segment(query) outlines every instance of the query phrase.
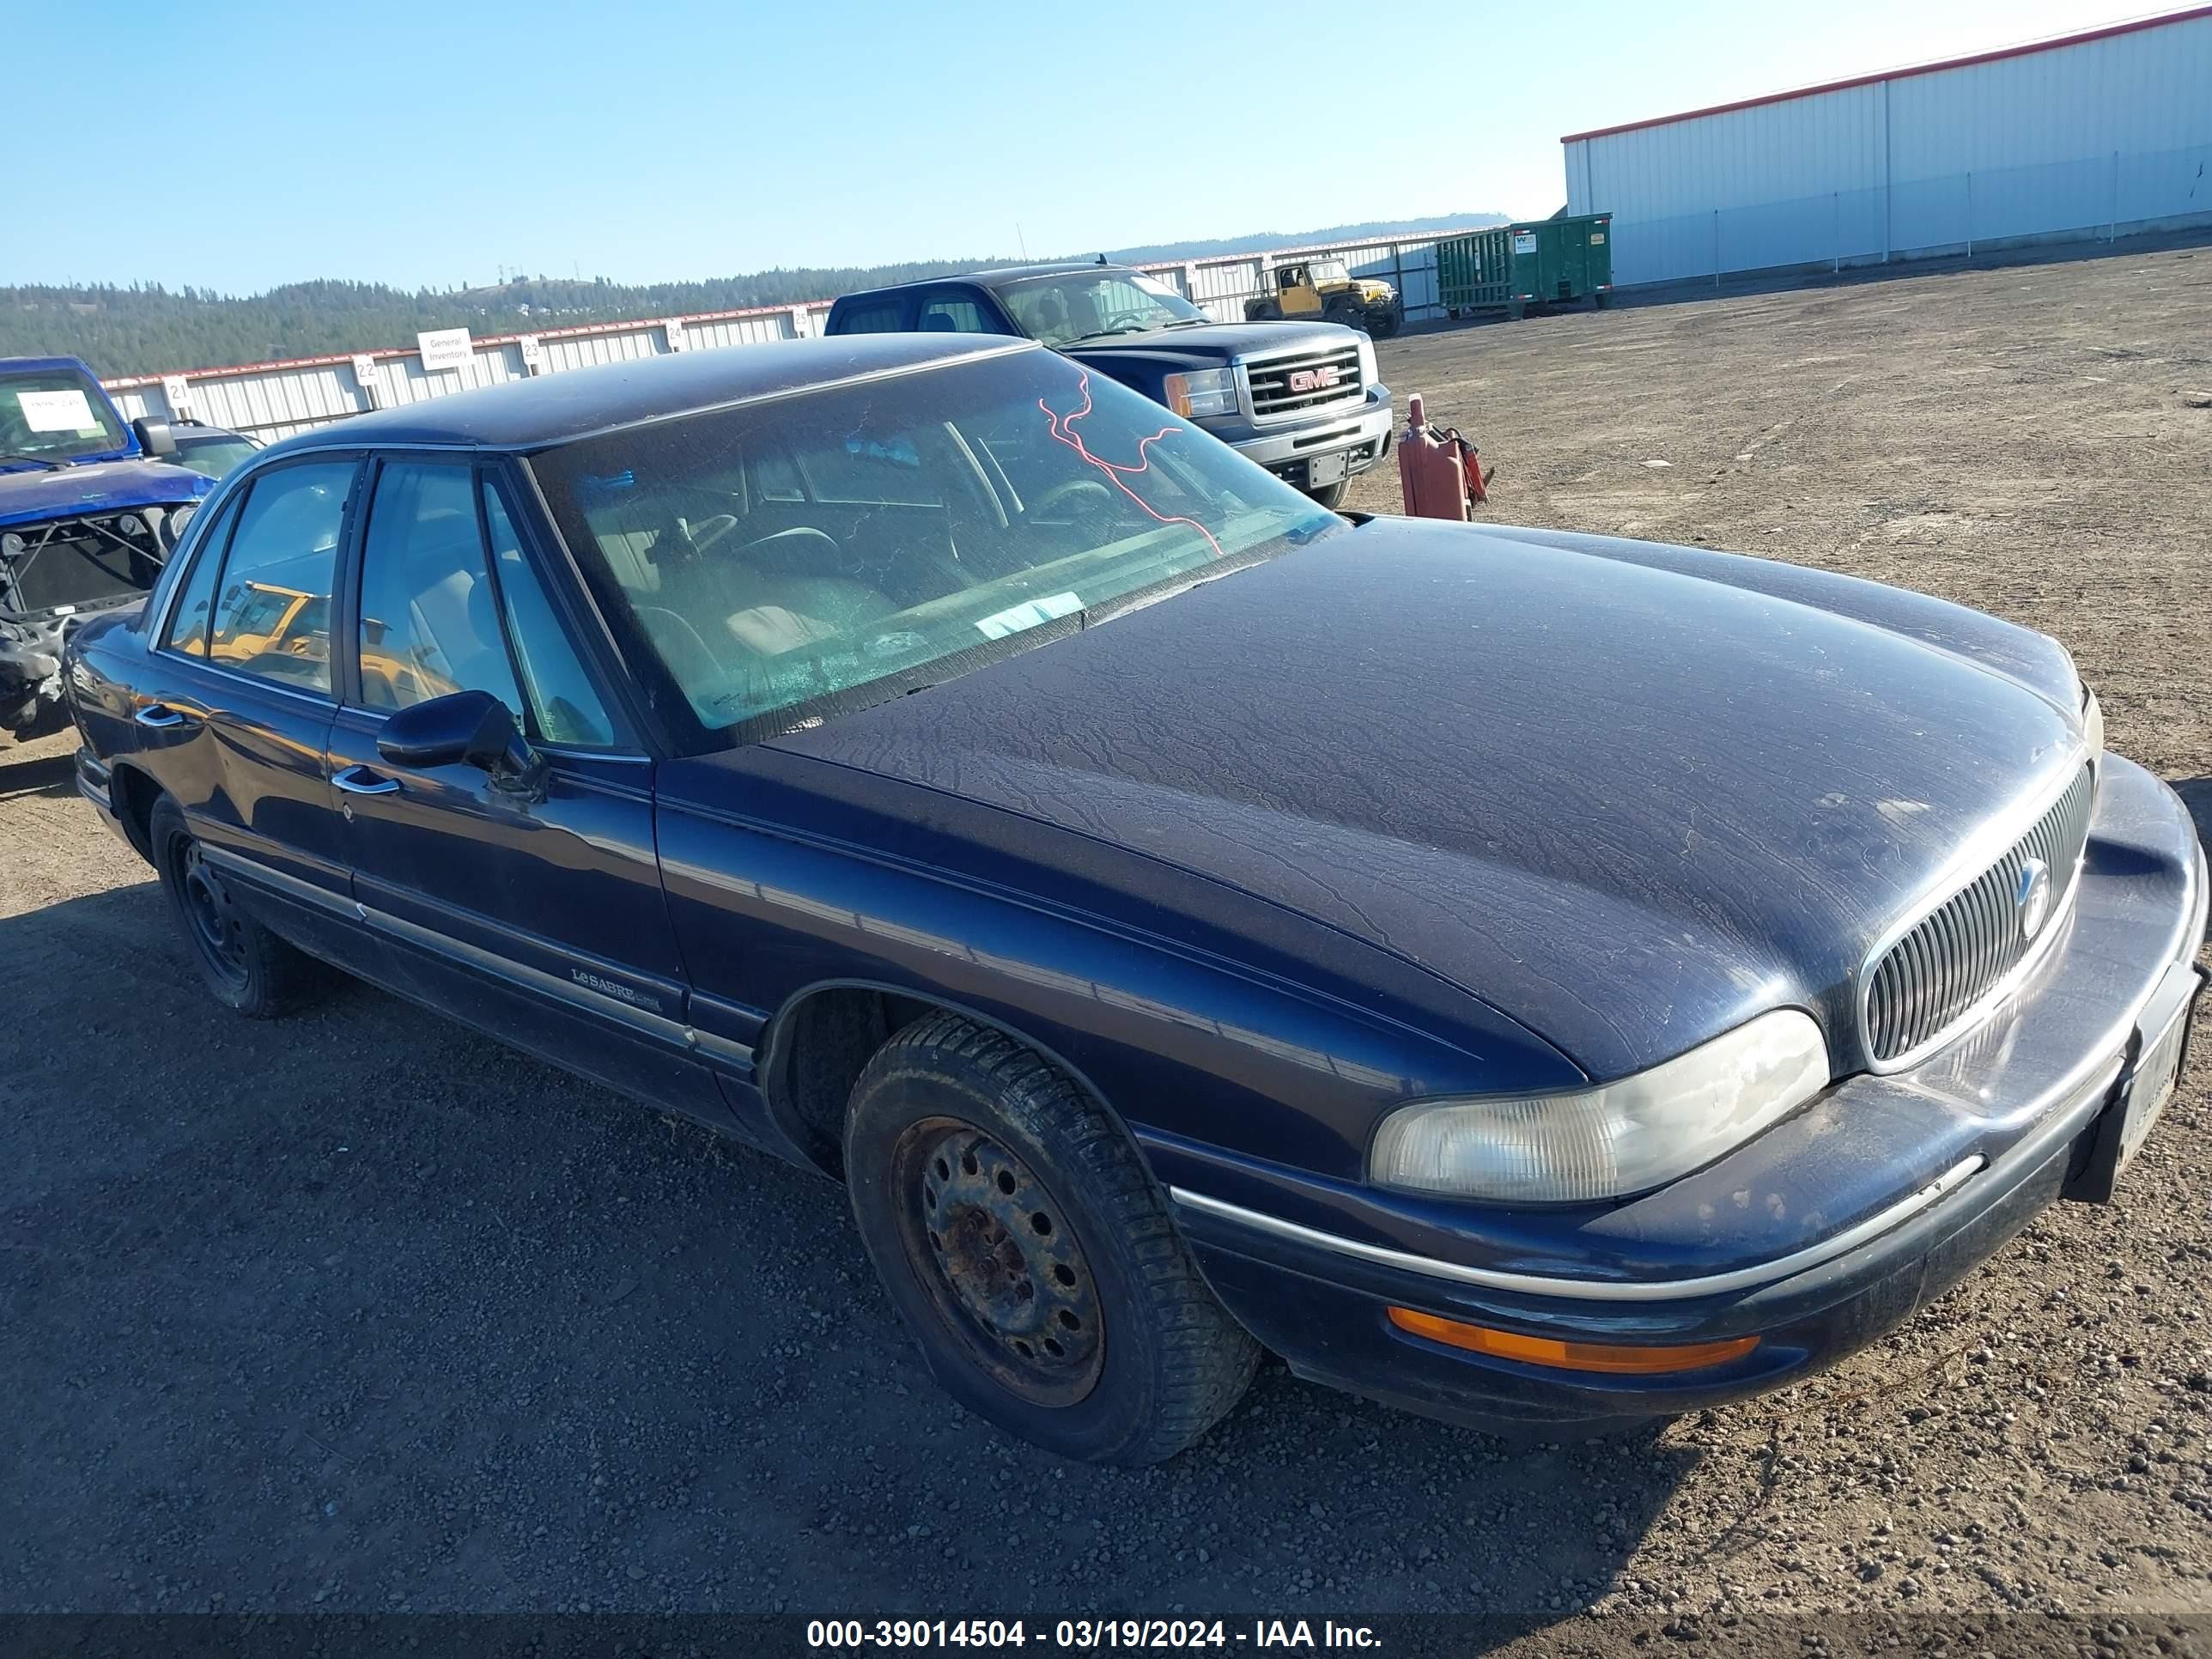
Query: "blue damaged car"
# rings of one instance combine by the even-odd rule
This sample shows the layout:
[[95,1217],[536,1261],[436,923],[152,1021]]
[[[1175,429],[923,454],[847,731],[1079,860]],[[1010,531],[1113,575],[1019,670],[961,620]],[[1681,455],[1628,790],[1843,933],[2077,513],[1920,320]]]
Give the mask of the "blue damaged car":
[[90,617],[142,602],[193,506],[212,485],[209,477],[165,460],[175,453],[165,424],[142,420],[126,424],[89,368],[73,357],[0,358],[0,726],[21,740],[67,728],[60,679],[62,646],[68,634]]
[[2161,781],[2104,745],[2098,702],[2051,639],[1929,598],[1814,570],[1704,550],[1547,532],[1338,516],[1139,393],[1031,342],[883,333],[689,355],[565,374],[376,413],[273,445],[227,476],[141,615],[88,624],[68,651],[81,791],[158,872],[194,962],[220,1002],[257,1017],[296,1004],[333,965],[646,1101],[841,1180],[889,1302],[945,1390],[988,1419],[1070,1456],[1139,1463],[1174,1455],[1234,1405],[1263,1346],[1313,1379],[1463,1421],[1559,1434],[1712,1405],[1796,1382],[1902,1322],[2054,1200],[2109,1198],[2183,1066],[2206,916],[2206,866],[2187,812]]

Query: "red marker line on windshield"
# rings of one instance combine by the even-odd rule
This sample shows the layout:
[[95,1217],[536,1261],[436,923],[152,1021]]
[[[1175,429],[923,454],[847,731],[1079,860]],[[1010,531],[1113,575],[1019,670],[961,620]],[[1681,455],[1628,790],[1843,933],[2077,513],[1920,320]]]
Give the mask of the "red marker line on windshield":
[[1143,473],[1150,466],[1146,447],[1174,434],[1178,428],[1168,427],[1138,441],[1136,465],[1114,464],[1090,453],[1081,434],[1074,430],[1075,422],[1091,412],[1092,401],[1089,390],[1087,371],[1079,369],[1083,403],[1080,409],[1063,417],[1040,398],[1039,407],[1048,416],[1049,433],[1054,440],[1073,450],[1082,459],[1103,471],[1111,483],[1150,516],[1161,524],[1180,524],[1191,527],[1207,541],[1216,557],[1226,556],[1218,542],[1206,526],[1187,516],[1161,514],[1127,484],[1122,475]]

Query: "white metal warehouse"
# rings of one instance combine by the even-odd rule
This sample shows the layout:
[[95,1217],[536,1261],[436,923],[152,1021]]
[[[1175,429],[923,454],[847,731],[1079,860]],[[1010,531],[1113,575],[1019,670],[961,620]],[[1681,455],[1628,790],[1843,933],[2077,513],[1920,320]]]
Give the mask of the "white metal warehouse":
[[2212,4],[2033,43],[1564,137],[1569,213],[1612,213],[1615,283],[1624,286],[1785,267],[1853,264],[2021,243],[2212,223]]

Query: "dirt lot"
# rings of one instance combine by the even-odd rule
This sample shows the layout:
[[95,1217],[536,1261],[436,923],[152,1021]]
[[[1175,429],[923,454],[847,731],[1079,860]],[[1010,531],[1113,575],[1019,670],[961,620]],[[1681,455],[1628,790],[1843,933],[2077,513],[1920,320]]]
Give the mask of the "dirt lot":
[[[2067,1612],[2191,1644],[2176,1617],[2212,1609],[2211,1036],[2114,1208],[2057,1210],[1910,1328],[1806,1388],[1623,1442],[1522,1450],[1313,1389],[1271,1367],[1228,1424],[1173,1465],[1139,1474],[1064,1466],[961,1418],[894,1330],[832,1188],[575,1083],[365,989],[290,1023],[250,1024],[213,1012],[142,867],[94,823],[56,744],[0,754],[0,950],[11,991],[0,1105],[0,1609],[698,1609],[843,1613],[1514,1613],[1539,1625],[1529,1644],[1620,1653],[1682,1615]],[[2212,248],[1953,272],[1416,334],[1382,348],[1389,382],[1472,432],[1500,466],[1494,518],[1728,546],[1923,587],[2057,634],[2102,694],[2112,744],[2186,787],[2203,826],[2212,805]],[[1395,507],[1394,474],[1361,483],[1356,505]],[[1963,1643],[2004,1651],[2027,1620]]]

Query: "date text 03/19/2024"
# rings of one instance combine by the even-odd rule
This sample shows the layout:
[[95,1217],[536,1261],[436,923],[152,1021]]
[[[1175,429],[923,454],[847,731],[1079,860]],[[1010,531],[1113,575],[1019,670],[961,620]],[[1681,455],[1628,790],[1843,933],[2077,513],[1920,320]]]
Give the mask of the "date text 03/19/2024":
[[1329,1649],[1373,1650],[1382,1645],[1376,1632],[1369,1626],[1304,1620],[1255,1620],[1239,1626],[1218,1619],[1060,1619],[1048,1626],[1018,1620],[809,1620],[806,1633],[808,1647],[818,1650],[972,1648],[986,1650],[1024,1648],[1030,1644],[1060,1650],[1229,1648],[1295,1651]]

